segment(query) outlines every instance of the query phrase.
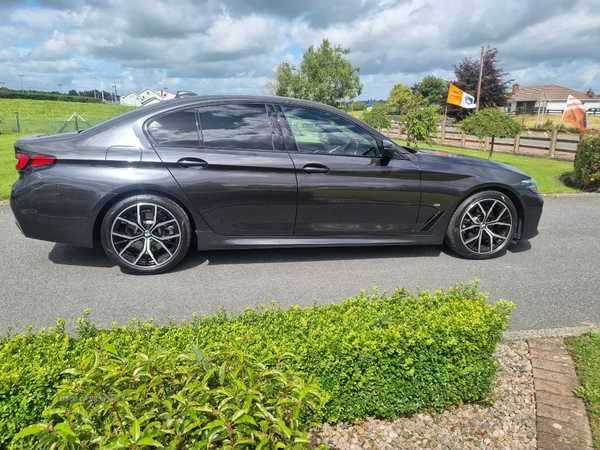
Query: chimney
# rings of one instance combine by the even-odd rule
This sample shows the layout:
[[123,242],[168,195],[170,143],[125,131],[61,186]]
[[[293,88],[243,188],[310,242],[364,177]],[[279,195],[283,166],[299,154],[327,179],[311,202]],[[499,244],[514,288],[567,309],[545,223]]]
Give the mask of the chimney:
[[591,89],[591,88],[586,92],[586,96],[591,97],[589,98],[594,98],[595,96],[594,90],[593,92]]
[[514,84],[512,88],[512,93],[515,93],[519,91],[520,87],[520,85],[518,84]]

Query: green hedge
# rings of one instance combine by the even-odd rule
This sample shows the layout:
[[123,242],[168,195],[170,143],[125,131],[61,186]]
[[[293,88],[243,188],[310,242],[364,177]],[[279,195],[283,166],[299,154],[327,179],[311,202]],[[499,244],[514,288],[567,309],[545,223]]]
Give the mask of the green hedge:
[[46,100],[67,102],[90,103],[102,103],[101,99],[71,95],[36,92],[5,91],[0,89],[0,99],[21,99],[42,100]]
[[585,191],[595,191],[600,190],[600,136],[597,131],[594,133],[590,132],[582,133],[577,149],[574,164],[574,170],[572,179],[576,186]]
[[159,351],[178,352],[204,351],[216,343],[245,339],[244,353],[259,361],[291,352],[295,357],[288,362],[290,374],[311,377],[322,391],[326,402],[304,410],[300,417],[301,423],[351,421],[371,416],[390,418],[428,408],[441,408],[467,401],[477,401],[488,397],[496,367],[492,354],[508,324],[509,311],[514,305],[502,300],[492,306],[487,304],[485,294],[478,292],[476,283],[467,286],[460,284],[446,291],[423,292],[413,295],[400,288],[391,295],[359,295],[340,304],[318,305],[308,308],[293,307],[285,310],[273,306],[249,309],[239,316],[229,315],[224,311],[212,317],[195,317],[191,323],[157,326],[151,322],[133,321],[129,326],[98,329],[85,317],[77,326],[79,337],[74,337],[65,331],[63,321],[55,330],[37,335],[30,332],[6,337],[0,341],[0,446],[5,445],[23,428],[42,421],[42,412],[56,399],[58,385],[73,383],[77,373],[65,369],[80,367],[82,359],[99,351],[99,345],[109,345],[125,360],[130,361],[140,354],[152,355]]

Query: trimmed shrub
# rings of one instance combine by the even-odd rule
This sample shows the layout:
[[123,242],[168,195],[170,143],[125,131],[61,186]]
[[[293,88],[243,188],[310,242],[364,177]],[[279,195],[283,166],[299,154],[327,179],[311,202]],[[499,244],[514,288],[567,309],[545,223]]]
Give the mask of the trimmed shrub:
[[600,190],[600,134],[590,132],[586,132],[581,134],[580,142],[579,142],[574,162],[574,170],[572,180],[577,187],[586,191],[596,191]]
[[273,368],[247,354],[243,341],[236,344],[215,345],[204,351],[196,349],[195,353],[182,354],[172,351],[160,351],[150,355],[140,354],[126,358],[120,356],[114,346],[100,344],[100,350],[86,357],[80,366],[66,371],[77,378],[61,386],[43,415],[46,421],[25,428],[12,439],[19,446],[22,438],[29,438],[34,448],[137,448],[151,446],[166,448],[309,448],[308,427],[298,420],[303,407],[322,402],[322,396],[317,386],[289,373],[285,363],[292,355],[271,355],[266,359],[275,361]]
[[132,361],[135,354],[154,355],[158,352],[189,353],[193,350],[207,352],[213,344],[245,339],[244,353],[274,369],[278,362],[271,355],[291,353],[297,356],[287,362],[290,373],[310,377],[323,390],[326,402],[304,410],[300,416],[300,423],[354,421],[371,416],[390,418],[428,408],[443,408],[457,403],[487,399],[496,369],[493,352],[507,326],[512,303],[501,300],[494,305],[487,305],[485,294],[478,292],[476,284],[460,284],[446,291],[411,293],[399,288],[391,295],[361,294],[340,304],[316,305],[309,308],[292,307],[284,310],[273,305],[247,310],[239,316],[229,315],[224,311],[212,317],[195,317],[191,323],[156,325],[151,322],[134,321],[128,326],[97,329],[85,316],[76,327],[80,337],[71,337],[62,326],[50,333],[37,335],[31,333],[6,337],[0,340],[0,446],[6,445],[19,430],[41,421],[43,410],[52,402],[58,386],[74,382],[77,372],[64,370],[78,367],[82,359],[98,351],[100,341],[125,360]]

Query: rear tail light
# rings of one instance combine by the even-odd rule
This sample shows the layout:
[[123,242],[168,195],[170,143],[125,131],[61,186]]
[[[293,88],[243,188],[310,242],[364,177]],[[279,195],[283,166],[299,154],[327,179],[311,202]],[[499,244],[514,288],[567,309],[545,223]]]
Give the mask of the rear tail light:
[[26,168],[47,166],[53,164],[55,161],[55,157],[51,156],[41,155],[28,155],[17,153],[15,156],[18,161],[15,167],[18,171]]

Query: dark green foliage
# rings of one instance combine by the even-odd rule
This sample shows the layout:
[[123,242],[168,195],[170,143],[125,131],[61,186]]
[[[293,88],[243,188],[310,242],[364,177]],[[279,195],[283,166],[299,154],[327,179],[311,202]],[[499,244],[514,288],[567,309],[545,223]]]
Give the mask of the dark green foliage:
[[424,100],[427,105],[439,105],[443,99],[443,95],[444,91],[447,91],[447,84],[442,77],[437,77],[433,75],[428,75],[419,83],[417,91],[423,96]]
[[494,306],[488,305],[476,285],[465,286],[461,284],[444,292],[420,292],[416,297],[399,288],[391,295],[360,295],[337,304],[283,310],[273,306],[247,310],[239,316],[228,316],[225,311],[212,317],[194,318],[190,324],[157,326],[151,322],[141,323],[134,320],[129,326],[98,329],[85,318],[80,320],[77,339],[65,332],[64,325],[48,334],[24,334],[0,339],[0,446],[6,445],[20,429],[43,421],[42,412],[51,402],[59,385],[71,385],[80,374],[73,371],[60,375],[65,369],[77,367],[97,351],[99,342],[132,365],[136,360],[135,354],[155,355],[161,352],[207,354],[213,344],[245,339],[244,354],[272,368],[277,367],[277,359],[266,360],[274,355],[293,353],[296,357],[287,361],[290,370],[284,374],[289,380],[297,374],[312,378],[329,399],[325,404],[303,411],[300,423],[350,421],[371,416],[390,418],[428,408],[444,407],[466,401],[475,401],[487,398],[496,368],[492,354],[506,327],[512,303],[500,301]]
[[577,150],[574,162],[574,170],[572,179],[576,186],[583,190],[590,191],[596,191],[600,190],[600,134],[591,132],[581,133],[581,137],[577,147]]
[[113,345],[98,342],[98,350],[86,356],[79,366],[65,371],[74,376],[73,380],[60,386],[51,404],[43,413],[44,421],[25,428],[13,438],[19,446],[25,437],[33,448],[86,448],[90,449],[151,447],[171,448],[309,448],[307,426],[299,421],[302,408],[323,402],[319,387],[289,372],[286,364],[292,355],[271,355],[261,362],[247,352],[245,343],[241,340],[235,344],[215,344],[204,350],[193,348],[191,352],[180,354],[172,350],[156,351],[149,355],[142,354],[121,356]]
[[102,103],[101,99],[92,98],[75,95],[70,95],[39,92],[30,92],[8,91],[0,90],[0,99],[19,99],[42,100],[87,103]]
[[390,120],[387,115],[388,109],[386,105],[382,103],[375,103],[372,106],[371,112],[365,109],[362,113],[360,117],[361,120],[370,126],[376,129],[380,130],[383,128],[390,129],[392,125]]

